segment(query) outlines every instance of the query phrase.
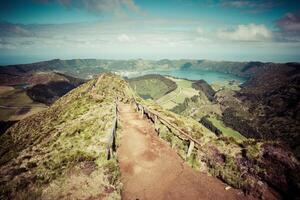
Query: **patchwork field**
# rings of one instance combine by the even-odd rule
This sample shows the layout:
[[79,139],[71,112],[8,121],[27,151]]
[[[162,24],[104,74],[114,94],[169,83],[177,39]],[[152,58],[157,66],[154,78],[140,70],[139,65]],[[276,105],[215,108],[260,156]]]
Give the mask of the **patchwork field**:
[[168,77],[167,78],[173,81],[177,84],[177,88],[173,91],[155,101],[163,107],[167,109],[171,109],[180,104],[184,102],[185,98],[190,98],[194,96],[194,95],[198,95],[199,91],[198,91],[192,87],[192,83],[194,82],[187,80],[174,78]]

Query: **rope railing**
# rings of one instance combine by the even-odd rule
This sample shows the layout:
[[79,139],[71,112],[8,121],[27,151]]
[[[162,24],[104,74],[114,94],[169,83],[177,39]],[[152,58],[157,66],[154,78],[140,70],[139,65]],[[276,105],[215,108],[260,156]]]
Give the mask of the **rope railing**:
[[[189,146],[187,152],[187,157],[189,157],[195,147],[197,149],[201,147],[201,143],[197,140],[192,137],[187,133],[176,125],[160,115],[160,114],[137,102],[135,98],[134,101],[134,103],[136,107],[137,110],[141,112],[142,118],[145,114],[154,124],[155,126],[155,128],[158,121],[158,120],[163,124],[169,129],[171,133],[178,137],[180,139],[185,141],[189,141]],[[170,130],[174,129],[180,134],[178,134],[173,131]]]

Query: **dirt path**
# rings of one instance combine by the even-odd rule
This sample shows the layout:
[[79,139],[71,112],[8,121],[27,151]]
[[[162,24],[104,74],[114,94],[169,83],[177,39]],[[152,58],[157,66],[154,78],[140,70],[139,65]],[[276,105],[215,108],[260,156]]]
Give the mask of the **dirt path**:
[[153,127],[146,119],[142,119],[140,115],[129,104],[119,104],[120,117],[122,129],[120,142],[120,146],[117,153],[120,164],[121,176],[121,181],[123,185],[122,199],[127,200],[178,200],[185,199],[189,200],[204,199],[245,199],[245,196],[237,190],[231,189],[225,190],[226,185],[217,179],[196,171],[187,165],[168,144],[157,136]]

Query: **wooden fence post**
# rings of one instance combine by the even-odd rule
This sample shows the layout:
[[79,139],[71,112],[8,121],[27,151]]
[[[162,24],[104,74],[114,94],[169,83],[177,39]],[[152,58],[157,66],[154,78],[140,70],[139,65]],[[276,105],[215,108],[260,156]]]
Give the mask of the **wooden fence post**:
[[189,158],[191,156],[194,146],[194,141],[190,140],[190,142],[187,154],[187,158]]
[[110,145],[108,144],[106,148],[106,153],[107,157],[106,155],[108,161],[109,160],[110,160],[111,155],[110,152]]
[[106,148],[106,152],[107,160],[110,160],[111,157],[114,156],[114,152],[116,151],[116,137],[117,121],[117,112],[118,114],[117,102],[115,102],[115,108],[114,113],[115,111],[115,117],[113,121],[111,132],[110,132]]
[[143,119],[144,113],[144,109],[145,108],[141,107],[141,115]]
[[159,128],[157,127],[158,125],[158,119],[157,115],[154,114],[154,127],[157,133],[158,136],[159,134]]

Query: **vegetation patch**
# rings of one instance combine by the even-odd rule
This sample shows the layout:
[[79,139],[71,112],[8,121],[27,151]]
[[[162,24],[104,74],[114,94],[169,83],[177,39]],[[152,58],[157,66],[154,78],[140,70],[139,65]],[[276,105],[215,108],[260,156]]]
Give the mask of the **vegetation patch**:
[[170,110],[178,105],[183,103],[186,98],[190,98],[194,96],[194,95],[198,95],[199,91],[198,91],[192,87],[192,83],[194,82],[188,80],[182,79],[178,79],[169,77],[167,78],[173,81],[177,84],[177,88],[173,91],[156,100],[157,103],[166,109],[168,109]]
[[246,137],[242,135],[238,132],[229,127],[226,127],[223,122],[215,117],[211,116],[210,115],[207,119],[219,130],[220,130],[223,135],[227,137],[233,137],[238,140],[245,140],[246,138]]
[[163,76],[159,75],[146,75],[141,77],[133,78],[128,80],[130,85],[135,92],[143,98],[146,99],[157,99],[173,91],[177,88],[177,86],[175,82]]

